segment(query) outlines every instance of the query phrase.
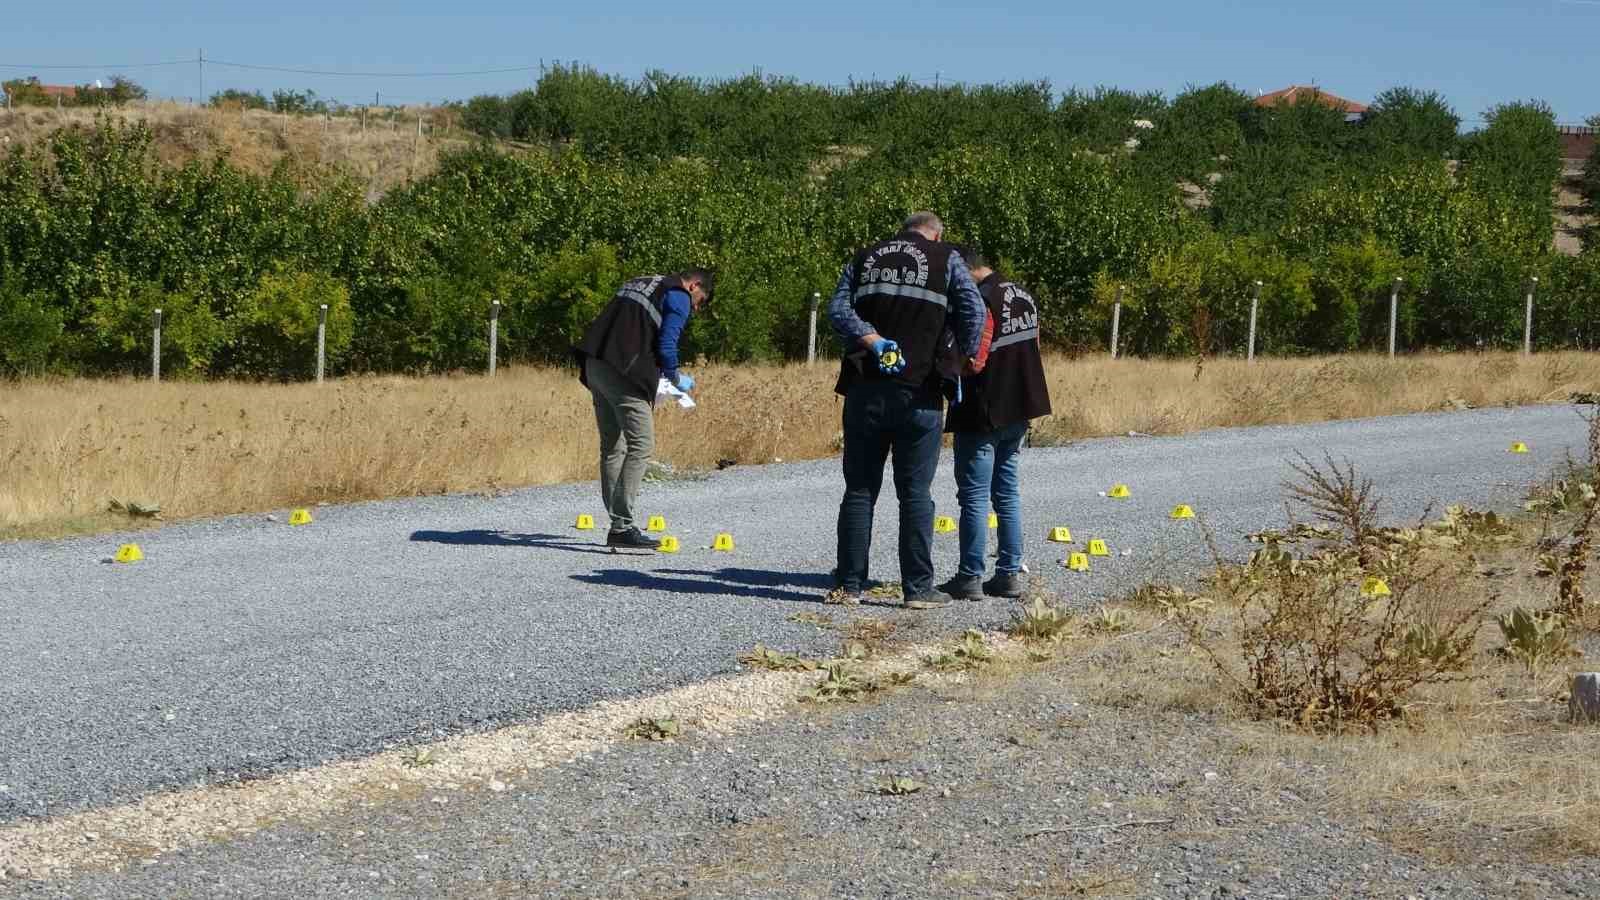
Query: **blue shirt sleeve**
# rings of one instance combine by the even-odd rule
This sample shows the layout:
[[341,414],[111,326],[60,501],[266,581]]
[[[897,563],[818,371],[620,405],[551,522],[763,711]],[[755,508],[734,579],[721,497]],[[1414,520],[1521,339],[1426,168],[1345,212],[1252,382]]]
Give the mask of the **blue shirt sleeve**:
[[846,353],[859,349],[859,340],[877,329],[860,318],[855,311],[852,285],[854,278],[854,262],[845,265],[828,308],[829,319]]
[[975,357],[979,352],[983,328],[986,317],[986,308],[980,292],[960,252],[952,252],[948,266],[949,284],[947,294],[953,302],[949,318],[960,349],[964,357]]
[[689,293],[675,289],[667,292],[663,301],[663,315],[657,343],[657,354],[663,377],[675,385],[678,377],[679,355],[679,340],[691,314],[691,303]]

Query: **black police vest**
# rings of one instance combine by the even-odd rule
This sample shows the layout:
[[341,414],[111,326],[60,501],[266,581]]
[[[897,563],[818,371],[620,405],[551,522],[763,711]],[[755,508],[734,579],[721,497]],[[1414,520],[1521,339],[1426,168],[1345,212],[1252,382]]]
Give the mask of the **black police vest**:
[[682,289],[681,280],[671,276],[653,275],[628,280],[587,329],[581,342],[573,348],[581,380],[587,385],[584,367],[587,358],[600,359],[616,368],[648,398],[654,398],[661,372],[657,349],[666,293],[672,289]]
[[947,431],[985,432],[1048,415],[1052,412],[1042,361],[1037,303],[1020,285],[1004,280],[996,273],[989,276],[979,286],[994,326],[988,359],[982,374],[962,378],[962,402],[952,407],[947,418]]
[[890,380],[910,387],[937,392],[937,376],[934,370],[934,356],[947,319],[948,304],[949,259],[954,249],[950,244],[928,240],[915,232],[905,232],[859,251],[853,259],[852,299],[856,313],[880,335],[899,344],[907,368],[894,377],[881,374],[871,353],[852,347],[843,358],[837,392],[846,393],[850,385],[861,380]]

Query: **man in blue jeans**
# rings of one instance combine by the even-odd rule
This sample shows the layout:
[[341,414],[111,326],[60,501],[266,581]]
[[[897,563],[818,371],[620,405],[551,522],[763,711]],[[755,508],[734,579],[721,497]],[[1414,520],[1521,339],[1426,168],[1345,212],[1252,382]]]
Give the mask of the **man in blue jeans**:
[[[977,252],[968,250],[965,256],[985,302],[988,315],[978,357],[960,380],[961,398],[951,409],[945,429],[954,434],[955,469],[961,513],[959,531],[961,553],[958,574],[938,588],[956,599],[980,600],[984,595],[1011,598],[1021,597],[1022,536],[1019,470],[1020,450],[1031,419],[1051,414],[1051,409],[1040,350],[1038,309],[1034,300],[1022,287],[1000,276]],[[983,582],[990,501],[998,519],[998,557],[994,579]]]
[[933,587],[932,546],[933,503],[930,491],[941,443],[943,400],[934,358],[947,325],[952,328],[963,361],[976,355],[984,314],[983,301],[959,251],[942,241],[944,226],[935,214],[923,212],[908,217],[900,234],[859,251],[844,269],[829,308],[829,318],[845,350],[836,392],[845,397],[843,416],[845,492],[839,510],[835,601],[857,604],[866,585],[874,509],[882,483],[884,463],[892,456],[899,509],[899,560],[906,607],[925,610],[949,604]]

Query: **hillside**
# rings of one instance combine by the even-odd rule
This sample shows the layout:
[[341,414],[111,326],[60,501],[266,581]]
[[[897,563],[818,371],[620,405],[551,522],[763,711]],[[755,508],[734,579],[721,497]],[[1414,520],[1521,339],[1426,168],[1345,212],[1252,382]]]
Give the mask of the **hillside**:
[[103,110],[19,106],[9,111],[0,108],[0,148],[42,141],[61,126],[92,124],[99,115],[149,125],[155,136],[156,153],[163,162],[178,165],[226,154],[233,164],[250,173],[264,174],[285,159],[306,165],[336,168],[363,182],[371,199],[402,183],[433,172],[443,151],[467,146],[478,139],[459,129],[455,115],[448,109],[377,107],[336,115],[283,115],[261,110],[200,109],[172,102],[150,102]]

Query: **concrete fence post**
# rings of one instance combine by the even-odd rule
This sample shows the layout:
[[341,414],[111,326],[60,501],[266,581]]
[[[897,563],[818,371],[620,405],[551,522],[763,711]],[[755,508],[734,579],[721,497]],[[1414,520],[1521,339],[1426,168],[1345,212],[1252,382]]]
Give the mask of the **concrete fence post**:
[[816,349],[818,314],[820,303],[820,292],[814,292],[810,299],[809,308],[808,350],[807,359],[808,365],[816,362]]
[[1391,359],[1396,356],[1397,338],[1397,319],[1398,301],[1403,278],[1398,276],[1394,278],[1390,301],[1388,347],[1388,354]]
[[152,342],[152,354],[151,369],[153,382],[159,383],[161,371],[161,346],[163,311],[158,308],[153,311],[152,322],[153,327]]
[[1254,290],[1251,301],[1247,354],[1247,362],[1253,362],[1255,354],[1259,303],[1263,282],[1257,279],[1254,283]]
[[1532,330],[1535,292],[1539,281],[1538,276],[1533,276],[1530,280],[1526,295],[1525,308],[1525,322],[1523,355],[1532,355]]
[[1122,304],[1125,286],[1118,285],[1114,306],[1110,345],[1110,351],[1111,359],[1116,360],[1119,356],[1120,320],[1122,309]]
[[316,352],[316,383],[320,385],[324,382],[325,370],[326,326],[328,311],[328,304],[319,304]]
[[495,375],[497,367],[498,321],[501,309],[501,302],[497,300],[492,302],[491,306],[489,324],[489,340],[488,373],[491,377]]

